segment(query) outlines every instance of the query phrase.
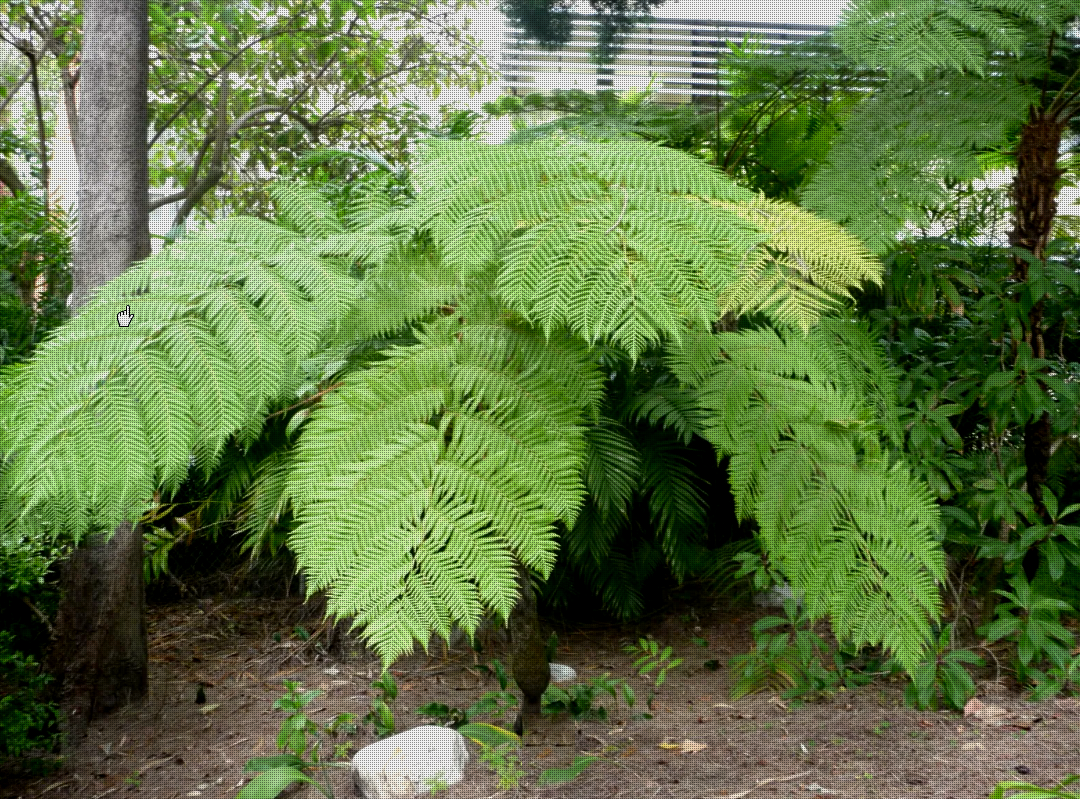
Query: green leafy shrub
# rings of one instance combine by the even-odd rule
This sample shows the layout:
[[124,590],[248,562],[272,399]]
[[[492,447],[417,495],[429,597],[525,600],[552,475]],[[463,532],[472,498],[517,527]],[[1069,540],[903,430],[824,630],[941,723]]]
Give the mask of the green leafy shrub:
[[630,644],[624,647],[625,652],[638,655],[632,667],[641,677],[648,677],[655,669],[655,688],[661,687],[666,680],[667,672],[683,663],[683,658],[672,658],[672,646],[666,646],[661,649],[659,643],[653,638],[640,638],[636,644]]
[[52,750],[58,740],[56,729],[58,709],[56,704],[42,700],[51,677],[43,672],[34,658],[13,648],[14,636],[6,631],[0,631],[0,758],[18,758],[35,749]]

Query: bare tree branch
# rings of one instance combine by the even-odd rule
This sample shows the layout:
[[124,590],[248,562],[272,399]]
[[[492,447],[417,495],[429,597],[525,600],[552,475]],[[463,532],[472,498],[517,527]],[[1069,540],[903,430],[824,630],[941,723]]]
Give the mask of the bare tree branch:
[[206,151],[205,142],[190,175],[185,199],[174,216],[173,227],[181,226],[197,203],[214,187],[224,174],[224,161],[231,135],[228,124],[229,73],[226,71],[222,76],[221,87],[219,91],[215,123],[214,148],[209,167],[206,174],[202,179],[198,178],[202,159]]

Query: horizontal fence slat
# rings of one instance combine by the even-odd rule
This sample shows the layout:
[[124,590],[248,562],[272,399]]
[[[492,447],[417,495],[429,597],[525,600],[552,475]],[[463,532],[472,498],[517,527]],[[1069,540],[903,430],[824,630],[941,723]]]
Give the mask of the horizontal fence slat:
[[[806,40],[831,30],[829,26],[791,23],[762,23],[676,18],[654,18],[640,22],[624,37],[624,43],[612,63],[601,66],[592,61],[601,19],[597,15],[569,14],[574,23],[572,37],[565,47],[551,50],[529,39],[519,27],[508,24],[500,59],[500,72],[507,89],[514,93],[546,93],[558,88],[601,89],[643,89],[651,83],[657,102],[683,102],[690,97],[727,99],[729,82],[717,68],[717,59],[729,42],[741,44],[746,34],[753,38],[747,50],[755,54],[773,54],[782,46],[805,41],[810,54],[839,53],[837,45],[825,43],[815,48]],[[869,90],[888,79],[883,72],[844,77],[843,83],[848,88]],[[1003,55],[998,54],[990,58],[991,68]]]

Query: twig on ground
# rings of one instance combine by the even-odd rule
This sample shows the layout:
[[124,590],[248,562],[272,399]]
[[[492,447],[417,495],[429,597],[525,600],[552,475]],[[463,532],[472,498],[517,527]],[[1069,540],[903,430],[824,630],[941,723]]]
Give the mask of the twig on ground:
[[725,799],[741,799],[751,793],[752,791],[772,783],[791,781],[807,775],[811,773],[810,771],[805,771],[800,773],[784,777],[776,777],[760,780],[756,786],[739,793],[725,795]]

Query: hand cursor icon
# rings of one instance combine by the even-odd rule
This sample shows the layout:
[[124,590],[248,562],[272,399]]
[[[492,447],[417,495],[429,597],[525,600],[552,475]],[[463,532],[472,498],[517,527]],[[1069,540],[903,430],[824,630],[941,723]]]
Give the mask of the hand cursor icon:
[[125,310],[117,313],[117,320],[120,327],[128,327],[133,319],[133,315],[130,311],[130,305],[128,305]]

